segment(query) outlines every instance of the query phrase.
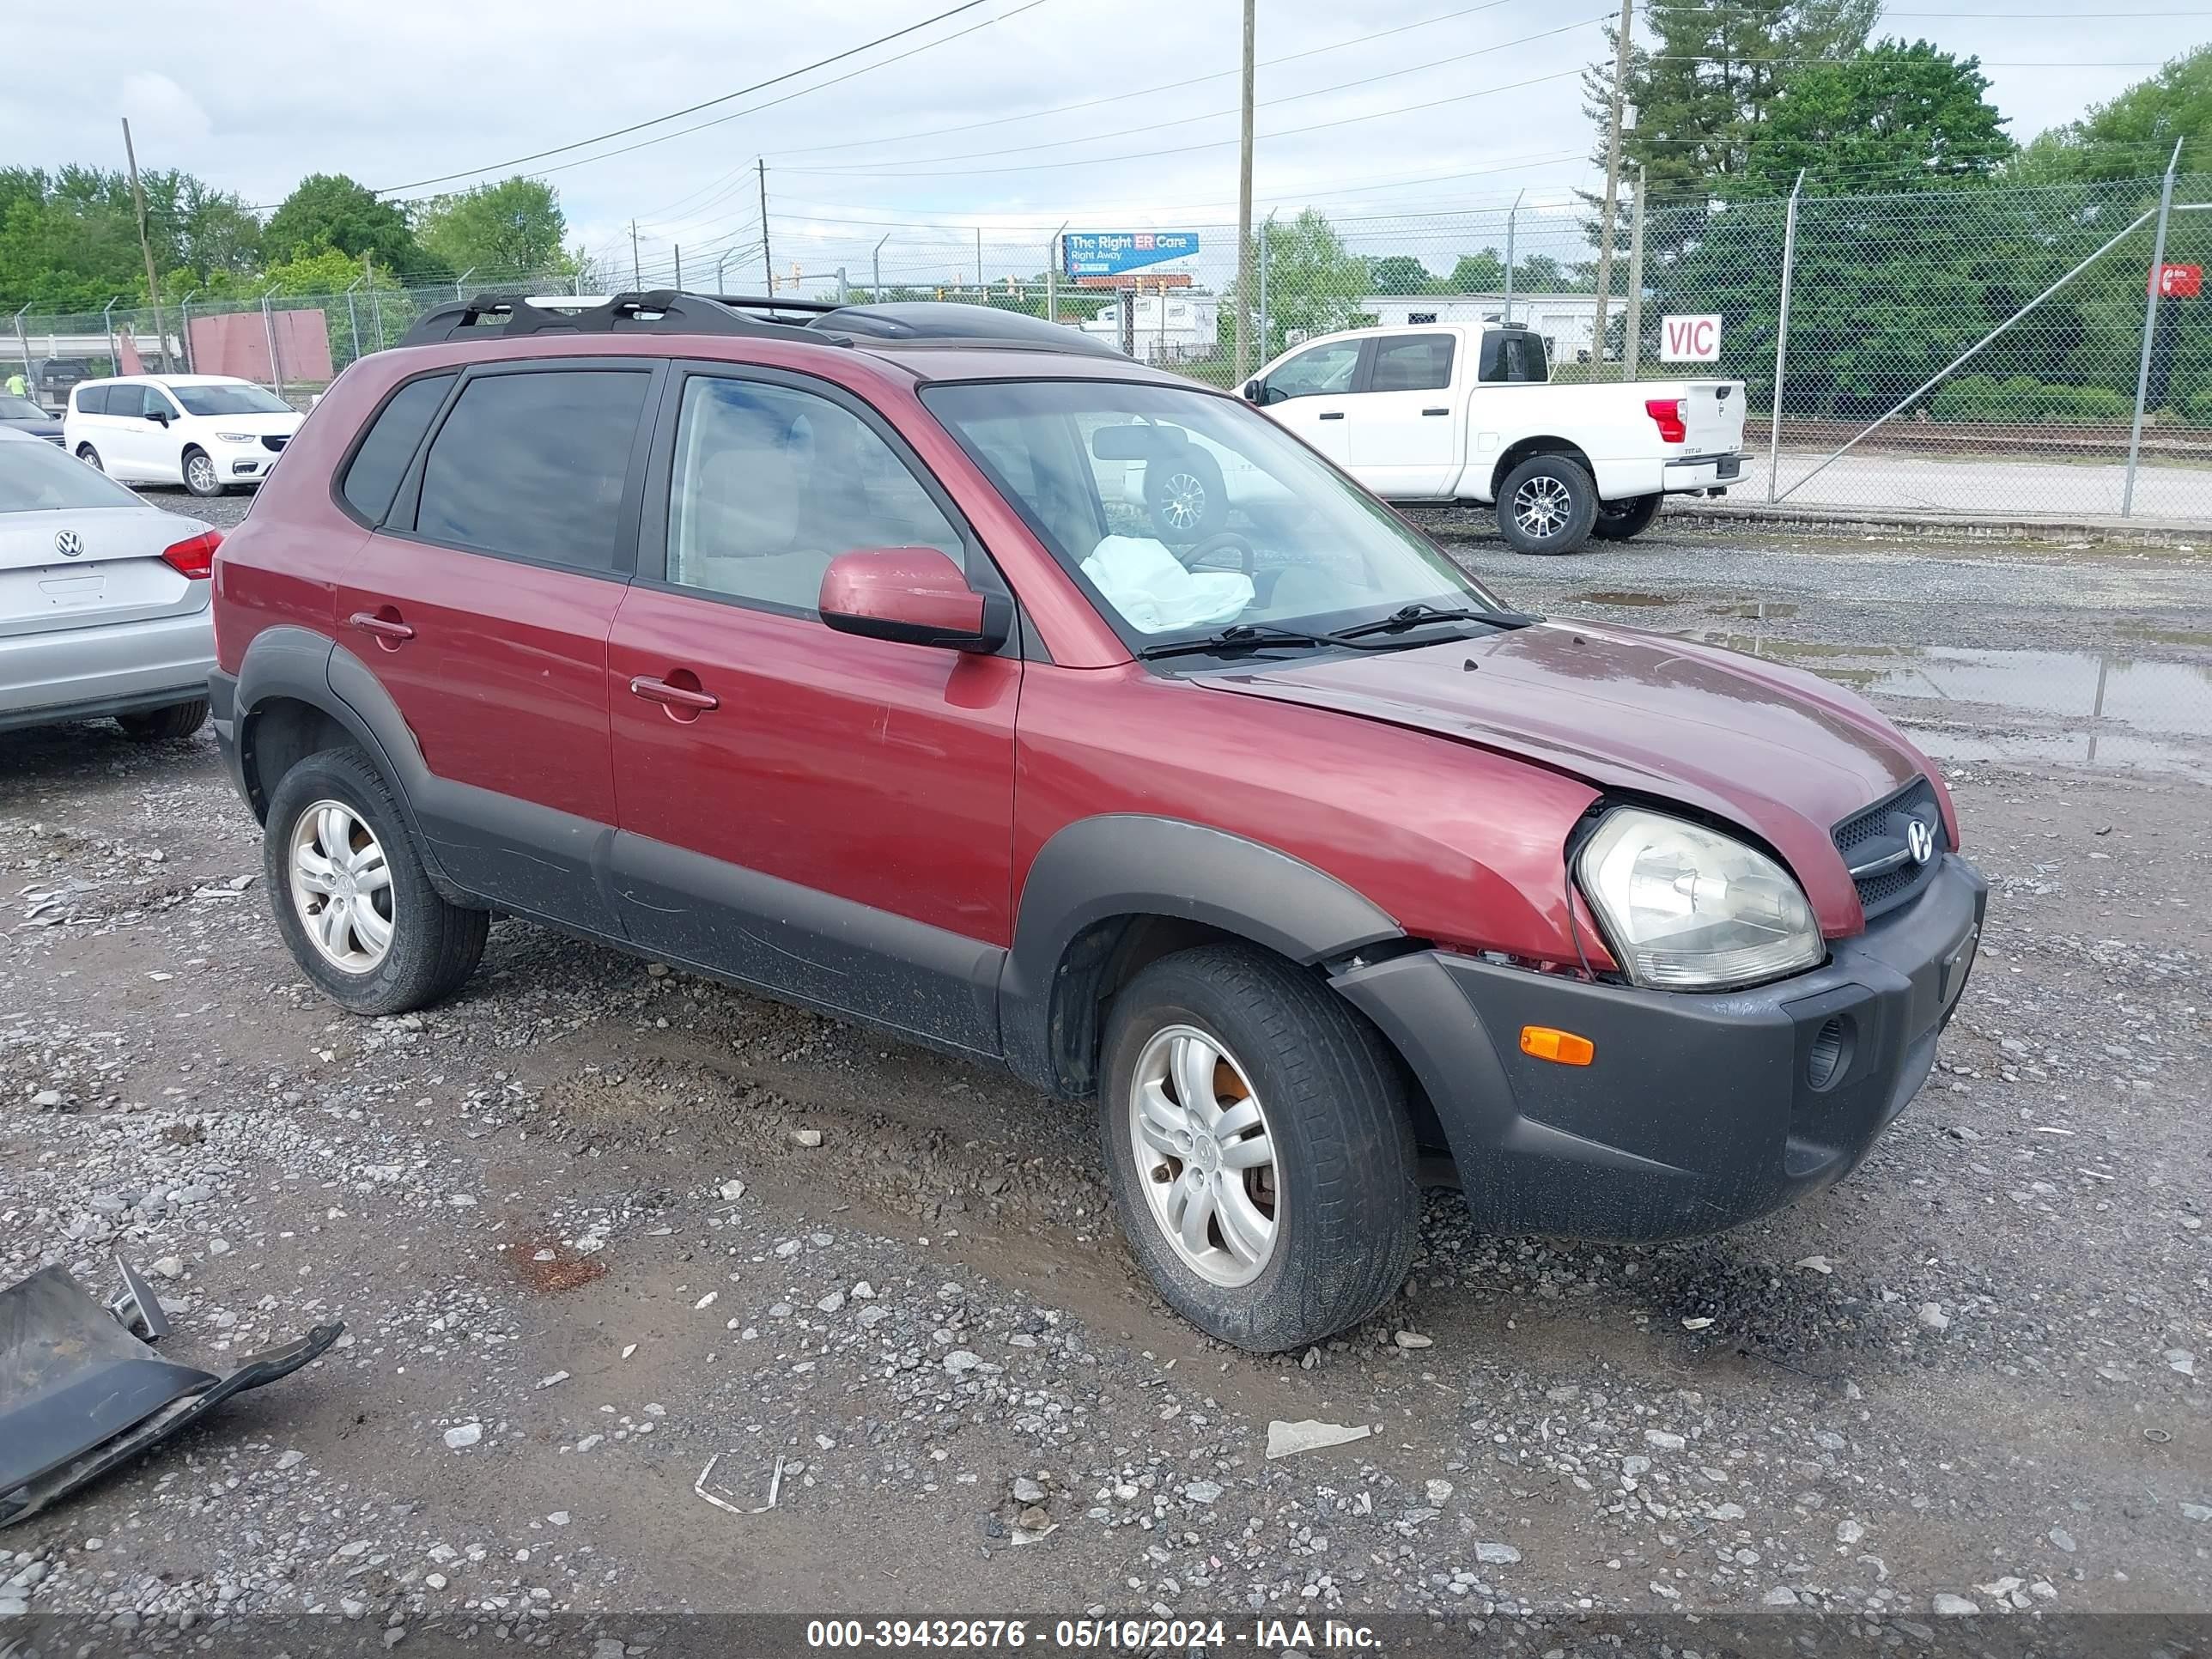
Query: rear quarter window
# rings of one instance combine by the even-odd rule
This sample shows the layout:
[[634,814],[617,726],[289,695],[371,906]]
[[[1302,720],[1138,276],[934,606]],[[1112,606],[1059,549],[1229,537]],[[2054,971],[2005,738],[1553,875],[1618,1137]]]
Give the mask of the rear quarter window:
[[457,376],[450,373],[423,377],[401,386],[376,414],[347,469],[341,494],[357,516],[372,526],[380,523],[388,512],[399,485],[422,439]]
[[80,385],[72,392],[76,412],[88,415],[106,413],[109,388],[106,385],[91,386]]

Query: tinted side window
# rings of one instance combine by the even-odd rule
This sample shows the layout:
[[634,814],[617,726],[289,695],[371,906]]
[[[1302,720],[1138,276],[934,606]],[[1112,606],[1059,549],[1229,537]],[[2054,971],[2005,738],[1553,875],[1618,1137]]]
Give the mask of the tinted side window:
[[672,583],[789,610],[814,613],[823,573],[835,555],[856,549],[927,545],[963,560],[963,538],[927,493],[881,438],[857,416],[825,398],[781,386],[702,376],[686,383],[676,438],[669,512],[667,579]]
[[342,488],[346,500],[362,517],[373,524],[380,521],[388,510],[407,467],[427,428],[456,377],[451,374],[425,377],[401,387],[384,406],[356,453]]
[[1443,389],[1449,386],[1455,341],[1449,334],[1409,336],[1378,343],[1371,367],[1368,390],[1376,392]]
[[81,414],[104,414],[106,410],[109,386],[80,386],[74,392],[77,411]]
[[1487,331],[1481,342],[1479,379],[1486,382],[1522,382],[1540,383],[1548,380],[1548,366],[1542,339],[1522,328]]
[[491,375],[468,383],[433,441],[425,463],[416,529],[424,538],[585,570],[609,572],[615,565],[619,538],[619,511],[628,465],[650,377],[647,373],[614,370],[564,370]]
[[1342,393],[1349,391],[1361,350],[1360,342],[1352,341],[1319,347],[1289,360],[1267,377],[1264,400],[1273,403],[1299,397]]
[[157,415],[168,419],[177,418],[179,410],[161,389],[151,385],[144,385],[140,389],[143,395],[141,406],[138,411],[143,416],[149,418]]

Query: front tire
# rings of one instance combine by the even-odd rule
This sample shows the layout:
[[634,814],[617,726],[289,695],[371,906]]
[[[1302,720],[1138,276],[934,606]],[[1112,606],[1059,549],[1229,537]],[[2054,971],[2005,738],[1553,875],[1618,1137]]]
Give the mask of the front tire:
[[1175,545],[1189,546],[1217,534],[1225,521],[1228,510],[1224,482],[1218,466],[1211,457],[1194,446],[1179,446],[1180,453],[1169,459],[1154,458],[1146,462],[1145,488],[1146,508],[1160,540]]
[[181,474],[186,489],[195,496],[207,498],[219,496],[224,493],[224,485],[212,459],[204,450],[195,447],[185,449],[181,459]]
[[1578,550],[1589,538],[1600,507],[1595,483],[1589,471],[1571,457],[1555,453],[1534,455],[1509,471],[1498,491],[1497,516],[1503,538],[1519,553],[1540,556],[1563,555]]
[[1663,495],[1656,493],[1618,501],[1601,503],[1590,532],[1596,538],[1625,542],[1642,533],[1656,519],[1663,501]]
[[1326,988],[1269,953],[1240,944],[1202,946],[1164,957],[1143,969],[1116,997],[1106,1026],[1100,1099],[1102,1139],[1117,1209],[1131,1248],[1168,1304],[1218,1340],[1255,1352],[1274,1352],[1320,1341],[1369,1318],[1401,1287],[1413,1256],[1419,1220],[1415,1147],[1400,1065],[1378,1033]]
[[77,459],[94,470],[104,472],[104,465],[96,449],[89,443],[80,444],[76,453]]
[[137,741],[150,743],[182,740],[196,733],[207,719],[210,703],[204,697],[142,712],[118,715],[116,721],[126,736]]
[[377,1016],[409,1012],[444,999],[466,981],[483,956],[489,924],[488,913],[450,905],[433,888],[390,787],[360,750],[345,747],[312,754],[285,774],[272,795],[264,830],[264,874],[280,933],[299,967],[331,998],[357,1015]]

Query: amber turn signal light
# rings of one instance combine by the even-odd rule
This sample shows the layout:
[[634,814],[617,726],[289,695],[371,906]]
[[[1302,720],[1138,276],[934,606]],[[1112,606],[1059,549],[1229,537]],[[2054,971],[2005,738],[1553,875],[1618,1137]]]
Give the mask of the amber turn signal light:
[[1526,1024],[1520,1033],[1521,1051],[1535,1058],[1571,1066],[1589,1066],[1594,1061],[1595,1045],[1586,1037],[1550,1027]]

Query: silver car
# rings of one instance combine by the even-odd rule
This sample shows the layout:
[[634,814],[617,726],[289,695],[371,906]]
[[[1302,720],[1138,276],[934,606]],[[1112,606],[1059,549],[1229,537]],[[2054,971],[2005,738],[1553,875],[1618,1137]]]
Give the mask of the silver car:
[[47,441],[0,429],[0,730],[112,716],[132,738],[156,741],[189,737],[204,721],[214,647],[210,605],[211,560],[221,535],[204,522],[155,507]]

